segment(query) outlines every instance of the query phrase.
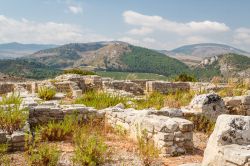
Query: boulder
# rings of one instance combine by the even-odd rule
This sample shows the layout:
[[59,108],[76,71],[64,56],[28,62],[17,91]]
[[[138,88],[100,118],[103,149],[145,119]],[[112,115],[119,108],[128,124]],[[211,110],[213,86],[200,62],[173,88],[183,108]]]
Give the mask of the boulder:
[[202,166],[221,166],[219,165],[228,166],[234,165],[236,166],[240,165],[244,166],[246,165],[250,165],[250,150],[249,146],[250,142],[250,116],[230,115],[220,115],[217,120],[215,128],[208,141],[207,147],[206,147],[202,164]]
[[212,93],[208,94],[204,94],[200,95],[194,97],[190,104],[189,103],[188,109],[193,110],[199,112],[200,112],[205,115],[208,119],[212,120],[216,120],[219,115],[226,113],[225,104],[221,97],[219,95]]

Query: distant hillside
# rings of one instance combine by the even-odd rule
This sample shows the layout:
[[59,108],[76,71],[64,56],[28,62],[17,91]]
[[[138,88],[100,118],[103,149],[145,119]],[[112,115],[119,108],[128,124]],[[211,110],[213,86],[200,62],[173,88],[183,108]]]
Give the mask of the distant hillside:
[[199,64],[200,61],[205,58],[210,57],[216,56],[224,54],[233,53],[241,55],[249,56],[250,58],[250,53],[227,45],[211,43],[204,43],[200,44],[196,44],[183,46],[170,51],[160,51],[170,56],[178,59],[187,64],[191,65],[195,65]]
[[36,79],[40,79],[51,78],[55,76],[60,73],[61,73],[61,71],[37,62],[34,62],[26,60],[21,59],[18,59],[14,60],[0,60],[0,72],[6,74],[10,76],[15,76],[23,78]]
[[234,77],[250,77],[250,57],[249,57],[242,55],[230,53],[228,54],[221,55],[216,58],[216,59],[213,57],[205,59],[201,64],[194,68],[194,70],[193,70],[195,74],[198,78],[204,78],[202,79],[208,78],[208,79],[213,77],[214,76]]
[[91,66],[97,70],[119,71],[134,72],[140,72],[161,74],[167,76],[175,75],[184,72],[188,72],[190,71],[187,65],[173,58],[167,56],[156,51],[140,47],[133,46],[127,43],[113,41],[115,42],[108,42],[86,43],[80,43],[68,44],[60,47],[49,49],[43,50],[35,53],[25,58],[30,58],[36,61],[53,67],[58,68],[82,67]]
[[11,59],[20,57],[29,55],[40,50],[51,48],[58,47],[55,45],[51,45],[45,44],[47,45],[39,44],[24,44],[13,42],[14,43],[10,43],[0,44],[0,59]]

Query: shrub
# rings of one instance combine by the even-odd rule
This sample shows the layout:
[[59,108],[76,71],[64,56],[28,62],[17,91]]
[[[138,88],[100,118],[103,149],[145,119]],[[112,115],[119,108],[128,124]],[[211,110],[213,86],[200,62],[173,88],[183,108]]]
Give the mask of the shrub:
[[145,166],[150,166],[155,159],[159,157],[159,153],[160,153],[159,149],[156,148],[153,141],[150,139],[149,138],[146,130],[143,130],[141,133],[141,135],[138,134],[137,136],[138,146],[139,153],[142,159]]
[[39,98],[43,99],[44,100],[51,100],[55,95],[56,94],[56,90],[54,88],[44,87],[40,87],[38,90],[38,94]]
[[6,144],[0,144],[0,166],[3,162],[5,165],[5,166],[9,166],[10,164],[10,159],[7,155],[8,145]]
[[213,131],[215,126],[215,122],[211,120],[210,120],[203,115],[193,115],[195,116],[187,117],[187,119],[193,122],[194,126],[194,130],[197,131],[205,133],[210,135]]
[[78,68],[73,68],[75,69],[64,70],[64,74],[72,74],[87,75],[96,75],[96,73],[92,71],[83,70]]
[[75,132],[74,137],[75,149],[75,153],[72,160],[73,160],[74,164],[78,165],[87,166],[92,165],[90,166],[98,165],[102,164],[105,160],[107,156],[107,145],[105,144],[103,139],[101,135],[97,132],[92,130],[88,127],[82,127]]
[[56,166],[59,159],[59,154],[60,156],[59,150],[58,152],[57,147],[52,145],[48,145],[47,143],[42,143],[44,144],[41,144],[37,147],[33,149],[29,149],[29,153],[27,158],[29,163],[29,165],[34,166]]
[[197,80],[195,77],[184,73],[185,74],[181,74],[175,77],[174,80],[174,81],[179,82],[196,82]]
[[39,133],[42,140],[53,141],[60,141],[64,140],[67,136],[72,136],[72,131],[73,133],[75,124],[75,119],[72,117],[74,116],[66,116],[62,122],[57,122],[57,123],[53,121],[48,123],[46,126],[40,126],[40,127],[37,132]]
[[77,99],[76,98],[76,103],[79,104],[83,104],[87,106],[93,107],[97,109],[101,109],[109,107],[114,106],[120,103],[125,103],[127,102],[127,98],[124,97],[111,95],[103,92],[92,91],[88,91],[90,92],[87,92],[81,97]]
[[26,109],[20,109],[20,107],[18,106],[8,106],[4,108],[2,107],[0,107],[0,127],[1,129],[9,134],[12,134],[14,131],[19,130],[24,126],[26,121],[28,117],[28,110]]
[[0,101],[0,105],[11,105],[9,104],[20,105],[22,101],[22,100],[20,96],[14,93],[13,92],[10,96],[6,96],[6,95],[2,97],[2,101]]

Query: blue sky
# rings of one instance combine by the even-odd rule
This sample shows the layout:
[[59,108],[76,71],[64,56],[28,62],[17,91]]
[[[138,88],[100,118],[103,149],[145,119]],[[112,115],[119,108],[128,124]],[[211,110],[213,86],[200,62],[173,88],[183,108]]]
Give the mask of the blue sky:
[[222,43],[227,44],[250,51],[250,20],[249,18],[250,0],[147,0],[21,0],[1,0],[0,5],[0,43],[13,42],[63,44],[71,42],[90,42],[108,40],[119,40],[128,42],[132,44],[143,46],[156,49],[172,49],[181,45],[207,42]]

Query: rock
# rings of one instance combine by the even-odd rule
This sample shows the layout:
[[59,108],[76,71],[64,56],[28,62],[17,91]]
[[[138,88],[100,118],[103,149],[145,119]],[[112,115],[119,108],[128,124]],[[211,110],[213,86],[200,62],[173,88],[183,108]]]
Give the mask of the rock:
[[201,166],[201,163],[188,163],[186,164],[182,164],[178,166]]
[[115,106],[116,107],[122,109],[126,108],[125,107],[123,103],[120,103]]
[[208,119],[212,120],[216,120],[219,115],[226,113],[225,104],[221,97],[216,94],[212,93],[208,94],[204,94],[200,95],[194,97],[190,104],[189,103],[188,109],[194,110],[198,112],[202,112]]
[[230,166],[233,162],[235,166],[236,165],[245,165],[249,164],[250,155],[250,151],[248,147],[247,147],[250,143],[250,116],[230,115],[220,115],[217,120],[215,128],[208,141],[207,147],[206,147],[203,160],[202,162],[202,166],[213,165],[217,165]]
[[2,143],[6,143],[7,139],[6,137],[6,133],[0,130],[0,145]]
[[17,132],[14,132],[11,136],[12,143],[23,142],[25,142],[25,133],[20,131],[15,131]]

